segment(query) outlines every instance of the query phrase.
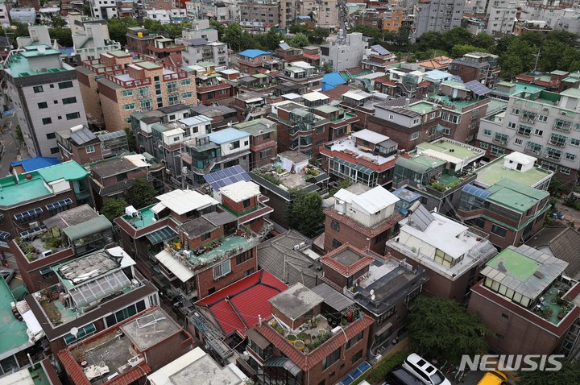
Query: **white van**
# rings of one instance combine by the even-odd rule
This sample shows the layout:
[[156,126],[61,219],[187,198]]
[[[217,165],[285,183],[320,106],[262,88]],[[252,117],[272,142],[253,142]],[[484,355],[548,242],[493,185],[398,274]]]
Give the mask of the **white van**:
[[450,381],[446,379],[444,375],[434,366],[418,355],[412,352],[405,360],[402,365],[405,369],[421,381],[424,385],[451,385]]

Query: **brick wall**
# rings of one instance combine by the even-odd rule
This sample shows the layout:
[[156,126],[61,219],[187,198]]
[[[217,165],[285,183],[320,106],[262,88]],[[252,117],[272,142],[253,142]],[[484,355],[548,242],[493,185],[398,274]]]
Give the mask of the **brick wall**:
[[[463,82],[468,82],[474,80],[479,80],[480,73],[479,69],[475,67],[467,66],[460,64],[451,64],[449,67],[449,71],[451,74],[460,76]],[[455,69],[457,65],[458,69]]]
[[[375,132],[388,136],[399,145],[399,149],[410,151],[414,149],[416,145],[423,142],[435,140],[442,135],[438,132],[431,136],[428,135],[429,129],[441,123],[441,118],[434,119],[411,128],[408,128],[395,125],[387,121],[374,116],[368,116],[367,123],[367,128]],[[411,135],[419,132],[419,136],[416,140],[411,140]]]
[[87,153],[86,147],[78,147],[73,144],[72,147],[72,159],[76,161],[78,164],[82,165],[93,162],[98,161],[103,159],[101,144],[96,142],[93,146],[95,151],[91,153]]
[[[331,225],[333,218],[327,215],[325,221],[325,242],[324,246],[326,251],[329,252],[337,247],[333,247],[333,240],[336,240],[342,244],[349,243],[357,248],[364,250],[370,247],[369,249],[383,256],[385,252],[385,244],[389,236],[389,230],[386,231],[367,241],[367,236],[356,229],[350,227],[343,222],[339,222],[340,224],[339,231],[334,230]],[[380,237],[384,237],[381,241],[377,241]]]
[[232,200],[228,197],[222,194],[222,204],[226,207],[236,212],[237,213],[241,213],[248,210],[255,208],[257,208],[257,197],[255,196],[250,198],[249,201],[249,205],[248,205],[244,207],[244,201],[238,202],[236,202]]
[[201,246],[208,243],[213,241],[224,235],[223,227],[219,227],[209,233],[210,237],[208,239],[202,240],[201,236],[193,239],[187,239],[185,234],[181,233],[180,236],[181,239],[186,241],[189,248],[192,249],[196,249]]
[[102,109],[99,103],[98,85],[94,79],[96,74],[87,75],[78,70],[77,72],[79,83],[79,87],[86,114],[90,117],[97,126],[104,127],[105,122]]
[[192,347],[193,338],[187,331],[183,330],[179,332],[155,345],[145,352],[146,361],[153,371],[157,370],[190,351]]

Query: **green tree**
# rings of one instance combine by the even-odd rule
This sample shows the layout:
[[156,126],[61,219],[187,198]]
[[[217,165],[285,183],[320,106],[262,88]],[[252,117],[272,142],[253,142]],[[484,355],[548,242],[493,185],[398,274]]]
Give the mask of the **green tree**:
[[307,25],[305,24],[292,24],[289,29],[289,32],[292,34],[302,33],[307,34],[309,31],[309,29]]
[[331,66],[329,62],[324,62],[322,66],[323,71],[326,73],[330,73],[334,72],[332,65]]
[[292,189],[290,191],[291,202],[286,209],[286,214],[289,225],[291,228],[295,229],[308,237],[313,237],[321,229],[322,229],[325,217],[323,210],[321,197],[317,192],[306,193],[302,190]]
[[125,199],[108,199],[101,208],[100,213],[104,215],[108,219],[112,222],[114,219],[119,217],[123,215],[125,211],[125,209],[128,205]]
[[144,178],[138,178],[134,180],[132,187],[131,186],[126,192],[125,197],[128,203],[138,209],[145,207],[154,203],[157,192],[153,186]]
[[217,21],[213,20],[210,21],[210,26],[218,31],[218,40],[222,41],[222,38],[224,33],[226,29],[226,27],[222,24]]
[[128,143],[128,147],[129,151],[133,151],[136,152],[137,150],[137,146],[135,137],[132,132],[131,129],[127,128],[125,128],[124,131],[127,138]]
[[231,49],[237,52],[244,50],[242,39],[244,34],[242,29],[240,25],[236,23],[230,23],[227,27],[223,35],[223,42],[227,43]]
[[551,195],[560,195],[565,193],[569,193],[572,190],[573,186],[566,183],[556,177],[552,177],[548,189]]
[[256,39],[260,44],[263,48],[269,51],[274,51],[279,45],[281,40],[284,40],[283,34],[276,32],[276,29],[273,27],[268,30],[267,34],[256,35]]
[[577,361],[572,362],[568,361],[564,361],[563,364],[562,369],[557,371],[523,371],[518,373],[519,380],[516,382],[520,385],[552,385],[575,384],[580,384],[580,363]]
[[297,33],[293,38],[289,39],[288,44],[293,47],[296,48],[302,48],[310,44],[307,36],[305,34],[301,33]]
[[444,45],[444,49],[449,53],[455,45],[465,45],[472,44],[473,36],[467,29],[460,27],[456,27],[446,32],[442,36],[442,40]]
[[461,45],[455,45],[452,49],[451,53],[451,57],[456,58],[462,57],[466,54],[472,52],[486,52],[486,49],[477,47],[472,45],[463,45],[459,44]]
[[474,37],[472,43],[473,45],[477,47],[481,47],[487,51],[491,50],[495,45],[495,39],[491,36],[485,33],[480,33]]
[[316,27],[315,30],[308,34],[308,37],[311,44],[321,44],[329,35],[329,30],[325,28],[320,27]]
[[49,29],[49,34],[51,38],[52,39],[56,39],[58,44],[63,47],[73,47],[72,33],[70,29],[66,28],[51,28],[53,29]]
[[410,345],[413,350],[424,356],[441,357],[453,363],[459,363],[461,356],[466,354],[471,355],[487,351],[486,336],[490,333],[475,314],[469,314],[459,303],[454,300],[441,297],[427,297],[421,296],[414,300],[409,316],[409,331],[411,338]]
[[447,51],[447,47],[444,44],[441,33],[437,32],[426,32],[421,35],[417,40],[415,44],[415,50],[419,52],[425,52],[432,49],[437,49]]
[[15,129],[15,135],[18,142],[23,143],[24,141],[24,139],[21,127],[18,124]]
[[505,79],[513,79],[517,75],[523,72],[524,67],[521,58],[514,54],[510,54],[512,55],[508,55],[500,57],[501,71],[500,76]]
[[115,41],[119,42],[122,46],[126,46],[126,36],[129,27],[135,27],[139,26],[138,20],[131,18],[112,18],[108,20],[108,26],[110,38]]
[[63,17],[57,16],[55,16],[51,18],[51,24],[53,28],[63,28],[66,26],[67,22]]
[[349,33],[355,32],[359,32],[363,34],[365,36],[375,39],[377,39],[381,37],[381,30],[376,27],[369,25],[357,25],[355,26],[349,30]]

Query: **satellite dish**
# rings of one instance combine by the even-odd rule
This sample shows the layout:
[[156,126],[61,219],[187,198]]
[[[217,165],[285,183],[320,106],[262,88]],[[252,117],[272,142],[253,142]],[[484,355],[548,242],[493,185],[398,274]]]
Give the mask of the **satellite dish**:
[[71,327],[70,334],[71,334],[76,338],[78,334],[79,330],[77,327],[73,327],[72,329]]

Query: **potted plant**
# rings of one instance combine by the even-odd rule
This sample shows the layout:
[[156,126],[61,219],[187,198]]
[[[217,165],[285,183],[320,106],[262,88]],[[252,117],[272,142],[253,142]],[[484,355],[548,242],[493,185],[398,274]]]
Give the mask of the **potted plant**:
[[321,327],[318,331],[319,337],[325,336],[323,335],[326,333],[326,329],[322,328]]
[[298,339],[304,341],[308,336],[309,335],[304,332],[302,332],[297,335]]
[[297,340],[297,336],[293,334],[288,334],[286,338],[287,338],[287,339],[290,343],[295,344],[295,343]]
[[301,351],[303,351],[305,347],[305,345],[303,341],[301,340],[297,340],[294,342],[294,346]]
[[341,321],[341,325],[344,326],[348,323],[348,322],[346,318],[342,318]]

